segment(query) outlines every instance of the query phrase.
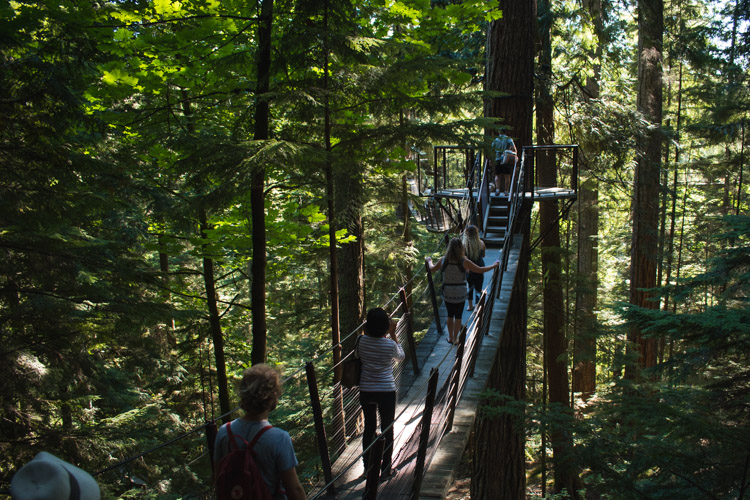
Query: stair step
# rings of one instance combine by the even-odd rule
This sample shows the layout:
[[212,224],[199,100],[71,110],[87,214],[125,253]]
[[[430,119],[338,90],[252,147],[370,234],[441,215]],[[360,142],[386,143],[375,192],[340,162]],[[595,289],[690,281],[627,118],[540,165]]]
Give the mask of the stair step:
[[504,242],[504,238],[500,238],[494,237],[490,238],[485,236],[484,241],[486,245],[490,247],[494,247],[503,246]]
[[484,238],[497,238],[504,239],[505,235],[505,233],[501,231],[490,231],[492,230],[485,232]]
[[488,227],[484,234],[485,239],[486,238],[504,238],[506,233],[504,228],[494,227]]

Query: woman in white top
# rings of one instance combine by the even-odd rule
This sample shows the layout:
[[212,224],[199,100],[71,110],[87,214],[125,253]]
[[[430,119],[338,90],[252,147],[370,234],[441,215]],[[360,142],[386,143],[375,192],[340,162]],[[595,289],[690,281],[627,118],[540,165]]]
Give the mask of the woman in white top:
[[396,337],[396,323],[391,321],[386,311],[380,308],[369,309],[364,329],[366,333],[359,340],[355,354],[361,359],[360,400],[365,422],[362,441],[364,453],[363,458],[366,472],[369,468],[369,452],[368,448],[373,441],[377,425],[377,413],[380,417],[380,429],[385,438],[385,445],[381,467],[381,477],[389,477],[391,469],[394,435],[393,426],[396,404],[396,386],[393,374],[393,360],[401,361],[405,358],[405,354]]

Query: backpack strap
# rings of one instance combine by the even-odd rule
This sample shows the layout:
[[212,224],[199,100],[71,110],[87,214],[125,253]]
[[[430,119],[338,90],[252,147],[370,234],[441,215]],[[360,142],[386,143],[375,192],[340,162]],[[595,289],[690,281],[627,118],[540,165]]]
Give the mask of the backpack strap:
[[362,335],[358,335],[356,340],[355,343],[354,354],[354,358],[358,359],[359,357],[358,350],[358,346],[360,341],[362,337]]
[[259,439],[266,431],[270,430],[273,426],[269,424],[269,425],[265,426],[256,433],[252,440],[248,445],[246,446],[252,450]]
[[[239,448],[235,441],[235,437],[231,430],[231,422],[227,422],[226,427],[228,436],[229,450],[233,451]],[[247,447],[247,442],[242,436],[238,436],[245,444]]]

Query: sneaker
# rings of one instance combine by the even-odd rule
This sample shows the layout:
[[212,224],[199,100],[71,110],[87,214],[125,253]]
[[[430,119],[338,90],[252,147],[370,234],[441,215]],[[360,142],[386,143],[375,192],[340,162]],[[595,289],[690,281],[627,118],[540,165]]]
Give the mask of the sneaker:
[[380,480],[382,481],[386,481],[391,478],[392,472],[392,468],[387,468],[389,469],[382,470],[380,476]]

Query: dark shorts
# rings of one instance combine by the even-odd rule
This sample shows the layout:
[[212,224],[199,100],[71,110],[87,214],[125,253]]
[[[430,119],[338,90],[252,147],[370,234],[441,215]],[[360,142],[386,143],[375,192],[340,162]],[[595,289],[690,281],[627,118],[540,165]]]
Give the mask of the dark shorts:
[[467,277],[468,293],[470,294],[475,290],[477,298],[481,294],[484,280],[484,275],[480,273],[467,272]]
[[495,175],[507,175],[511,174],[513,166],[513,164],[498,165],[496,161],[495,166]]
[[457,303],[449,302],[445,302],[448,317],[453,318],[460,318],[462,317],[465,301]]

